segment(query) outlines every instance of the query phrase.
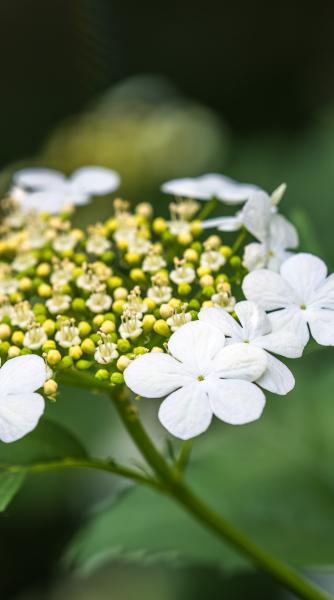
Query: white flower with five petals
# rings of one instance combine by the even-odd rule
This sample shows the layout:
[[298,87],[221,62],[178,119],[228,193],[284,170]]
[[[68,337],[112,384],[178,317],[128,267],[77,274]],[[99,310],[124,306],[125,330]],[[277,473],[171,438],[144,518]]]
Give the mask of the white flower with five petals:
[[77,170],[69,177],[56,170],[45,168],[27,168],[17,171],[13,176],[14,187],[22,190],[21,196],[16,193],[15,197],[21,207],[29,210],[33,209],[40,210],[53,214],[60,212],[66,205],[84,205],[89,203],[91,197],[105,195],[117,189],[120,184],[120,177],[116,172],[104,167],[88,166]]
[[287,328],[281,328],[280,320],[275,319],[276,312],[272,315],[267,315],[263,309],[253,302],[249,301],[240,301],[235,306],[235,311],[239,319],[239,323],[222,308],[212,308],[202,309],[199,314],[199,320],[219,329],[227,338],[227,344],[242,343],[262,348],[267,353],[267,368],[256,383],[267,390],[277,394],[286,394],[292,390],[295,384],[294,378],[289,368],[271,354],[272,353],[291,358],[297,358],[302,355],[303,347],[297,332]]
[[166,397],[160,406],[159,419],[163,426],[176,437],[183,439],[189,439],[203,432],[209,427],[213,415],[228,423],[238,425],[250,422],[259,418],[265,405],[265,395],[253,382],[259,379],[266,369],[267,363],[266,353],[260,348],[244,344],[225,345],[225,336],[220,330],[206,323],[195,321],[186,324],[178,329],[168,341],[169,354],[161,353],[150,353],[140,356],[129,364],[124,373],[125,381],[129,388],[137,394],[149,398]]
[[298,332],[299,338],[305,347],[311,334],[320,345],[334,345],[334,274],[327,277],[327,267],[321,259],[313,255],[305,253],[299,253],[286,260],[280,267],[280,274],[266,269],[261,269],[251,272],[245,277],[242,287],[246,298],[254,301],[267,311],[276,311],[272,314],[282,328],[286,327],[292,331]]
[[45,382],[47,373],[45,363],[41,357],[34,355],[26,355],[11,359],[4,363],[0,370],[0,440],[7,443],[16,441],[24,436],[35,428],[39,419],[44,411],[44,400],[42,396],[36,392]]

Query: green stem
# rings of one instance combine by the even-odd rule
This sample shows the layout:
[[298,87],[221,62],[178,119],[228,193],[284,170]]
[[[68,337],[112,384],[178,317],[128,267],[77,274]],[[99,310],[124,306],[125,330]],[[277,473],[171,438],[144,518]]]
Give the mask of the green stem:
[[[86,387],[94,388],[109,394],[115,406],[122,421],[135,444],[162,484],[165,492],[173,498],[200,522],[217,536],[225,541],[254,564],[258,568],[270,575],[283,586],[304,600],[330,600],[331,596],[304,578],[300,573],[265,551],[250,540],[241,532],[213,510],[192,491],[182,480],[178,469],[170,467],[148,436],[140,421],[137,407],[133,406],[127,397],[126,392],[115,395],[107,384],[94,383],[91,376],[87,374],[85,379]],[[81,375],[72,374],[72,385],[77,377],[80,381]],[[90,386],[86,385],[90,378]]]
[[0,464],[0,472],[15,473],[42,473],[50,471],[54,471],[68,469],[86,468],[108,472],[131,480],[140,483],[160,489],[162,487],[152,478],[146,477],[134,470],[117,464],[110,460],[103,460],[91,458],[76,458],[68,457],[64,459],[28,464]]
[[205,204],[199,213],[196,218],[201,221],[205,219],[208,215],[212,213],[216,207],[218,203],[219,202],[215,199],[212,200],[205,203]]
[[232,247],[232,254],[235,254],[239,249],[245,239],[247,235],[247,230],[243,227],[240,232],[233,246]]

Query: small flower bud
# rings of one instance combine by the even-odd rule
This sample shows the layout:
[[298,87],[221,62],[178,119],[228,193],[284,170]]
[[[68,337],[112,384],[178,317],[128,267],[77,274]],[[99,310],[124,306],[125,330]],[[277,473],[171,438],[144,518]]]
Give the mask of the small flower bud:
[[219,248],[219,252],[227,259],[232,255],[232,248],[229,246],[224,245],[226,246],[222,246]]
[[89,354],[94,354],[96,349],[95,343],[92,340],[88,338],[86,338],[81,344],[81,348],[84,353]]
[[130,272],[130,277],[133,282],[138,283],[143,283],[146,281],[146,277],[144,272],[142,269],[138,268],[132,268]]
[[50,319],[46,319],[43,324],[43,328],[45,332],[48,336],[52,336],[54,334],[56,327],[56,325],[54,321]]
[[208,298],[212,298],[211,297],[215,292],[215,290],[213,286],[204,286],[202,290],[203,297],[204,296]]
[[82,298],[74,298],[71,305],[72,309],[76,312],[84,312],[86,309],[86,304],[84,299]]
[[79,370],[83,370],[81,371],[87,370],[91,367],[93,363],[91,361],[85,360],[82,359],[77,362],[76,363],[76,368]]
[[56,394],[58,387],[58,385],[56,381],[52,379],[49,379],[49,380],[45,382],[43,387],[44,393],[48,396],[52,396]]
[[97,314],[93,319],[93,324],[96,329],[99,329],[104,321],[104,316],[101,314]]
[[200,308],[200,304],[198,300],[196,299],[191,299],[189,302],[189,308],[198,311]]
[[98,370],[95,374],[95,378],[99,381],[104,381],[108,380],[110,375],[107,369],[99,369]]
[[79,345],[75,345],[75,346],[70,347],[68,353],[69,351],[69,356],[74,360],[79,360],[82,356],[83,352],[80,346]]
[[134,355],[140,355],[144,354],[148,352],[148,349],[146,347],[142,346],[136,346],[133,351]]
[[111,276],[113,277],[108,278],[107,283],[108,288],[110,289],[114,289],[121,286],[123,282],[121,277],[115,276]]
[[78,325],[79,333],[80,337],[83,338],[87,337],[91,332],[92,328],[90,324],[88,322],[84,321],[80,321]]
[[155,309],[156,305],[155,301],[151,298],[146,297],[143,301],[145,305],[146,305],[149,312],[153,311]]
[[0,325],[0,340],[6,340],[10,338],[11,334],[12,333],[11,328],[8,324],[3,323],[1,324]]
[[49,263],[40,263],[37,268],[36,271],[37,276],[40,277],[46,277],[50,274],[51,268]]
[[152,216],[153,210],[153,209],[152,205],[147,202],[141,202],[136,206],[135,210],[137,214],[143,217],[148,219]]
[[113,310],[116,314],[121,315],[123,312],[124,301],[122,300],[118,300],[114,302],[112,306]]
[[241,258],[238,256],[232,256],[229,261],[231,266],[234,268],[239,268],[241,264]]
[[27,277],[24,277],[20,279],[19,284],[19,289],[24,292],[28,292],[32,287],[32,282],[31,278]]
[[129,293],[129,291],[124,287],[119,287],[114,290],[113,295],[116,301],[117,300],[125,300],[127,297]]
[[192,241],[192,236],[190,232],[186,232],[182,233],[177,236],[177,240],[181,245],[185,246],[189,245]]
[[132,252],[127,252],[124,257],[125,261],[130,265],[135,265],[139,263],[140,259],[140,255],[136,253]]
[[182,303],[180,299],[174,298],[173,298],[169,301],[169,305],[174,308],[178,308],[180,307]]
[[144,316],[142,324],[143,330],[146,333],[150,332],[153,328],[154,325],[156,321],[156,318],[154,317],[155,316],[150,314]]
[[42,284],[38,286],[37,292],[39,296],[43,298],[47,298],[51,297],[52,293],[52,287],[49,285],[45,283],[42,283]]
[[170,329],[166,322],[162,319],[160,319],[156,321],[153,328],[155,332],[156,333],[165,337],[167,337],[171,334]]
[[102,332],[106,334],[113,333],[115,330],[116,329],[114,321],[106,320],[102,323],[100,330],[101,329]]
[[39,314],[45,314],[46,312],[46,308],[44,304],[40,303],[36,303],[33,308],[33,311],[36,316]]
[[211,270],[207,267],[201,266],[197,268],[197,275],[200,277],[211,273]]
[[199,284],[200,282],[201,287],[209,286],[213,286],[214,282],[214,278],[210,275],[208,273],[207,275],[203,275],[200,279]]
[[155,347],[152,347],[151,352],[164,352],[163,349],[157,346],[153,346]]
[[117,342],[117,347],[120,353],[126,353],[130,351],[131,349],[131,343],[126,339],[119,339]]
[[212,308],[213,306],[213,302],[211,301],[204,301],[202,305],[202,308]]
[[191,224],[191,233],[195,236],[199,236],[202,232],[202,226],[200,221],[198,220],[194,220]]
[[159,310],[160,314],[163,319],[166,319],[172,316],[174,312],[174,308],[169,304],[164,303],[164,304],[161,305]]
[[112,373],[110,380],[112,384],[116,385],[120,385],[124,383],[124,377],[122,373],[119,373],[116,372]]
[[117,247],[122,251],[126,251],[128,247],[128,241],[125,239],[118,239],[116,243]]
[[14,346],[10,346],[8,350],[8,358],[14,358],[20,355],[20,348],[16,346],[12,345]]
[[193,249],[189,248],[184,252],[184,257],[187,262],[189,262],[193,263],[198,261],[199,256],[197,251]]
[[131,362],[129,358],[127,356],[123,355],[119,357],[116,364],[118,370],[120,371],[124,371],[130,363]]
[[166,220],[160,217],[154,219],[152,227],[154,232],[159,235],[163,234],[167,229],[167,225]]
[[54,350],[50,350],[47,355],[47,361],[50,366],[54,366],[60,362],[62,358],[62,357],[59,351],[55,349]]
[[183,283],[178,285],[178,292],[180,296],[186,296],[190,294],[192,290],[191,285],[187,283]]
[[23,344],[24,337],[24,333],[21,331],[17,331],[13,333],[11,340],[15,346],[22,346]]

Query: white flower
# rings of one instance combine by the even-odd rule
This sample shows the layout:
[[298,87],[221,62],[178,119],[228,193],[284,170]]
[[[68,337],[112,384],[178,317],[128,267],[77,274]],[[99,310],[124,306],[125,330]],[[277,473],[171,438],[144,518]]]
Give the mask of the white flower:
[[37,258],[36,257],[33,253],[28,252],[26,253],[21,253],[17,255],[12,264],[13,271],[14,270],[18,272],[23,272],[35,266],[37,262]]
[[148,288],[147,293],[147,297],[153,300],[155,303],[159,305],[164,303],[168,303],[172,296],[172,288],[164,283],[166,282],[158,275],[156,275],[151,278],[152,283],[152,287]]
[[282,264],[279,274],[266,269],[262,269],[251,272],[245,277],[242,287],[246,298],[254,301],[268,311],[275,311],[271,316],[277,320],[278,326],[285,327],[298,333],[304,346],[306,345],[310,337],[309,330],[316,341],[322,345],[334,345],[334,275],[327,276],[327,269],[325,263],[317,257],[306,253],[300,253],[291,257]]
[[120,176],[114,171],[103,167],[92,166],[81,168],[77,170],[68,178],[58,171],[52,169],[42,168],[33,168],[21,169],[14,174],[14,182],[15,186],[23,191],[22,195],[15,193],[15,199],[20,203],[23,208],[42,210],[51,214],[59,213],[64,207],[71,204],[78,205],[87,204],[92,196],[98,196],[107,194],[118,188],[120,183]]
[[90,236],[87,240],[86,247],[87,252],[91,254],[95,254],[99,256],[101,255],[109,249],[111,245],[109,240],[103,235],[99,234],[95,234]]
[[136,314],[128,310],[125,310],[122,316],[122,323],[119,328],[119,333],[123,339],[134,339],[140,336],[142,332],[142,322]]
[[32,310],[31,306],[28,301],[21,301],[16,304],[13,310],[13,313],[11,317],[11,323],[21,328],[22,329],[26,329],[31,322],[32,322],[34,318],[34,314]]
[[51,314],[59,314],[64,312],[69,309],[71,302],[71,296],[64,294],[60,293],[59,291],[55,290],[53,296],[46,301],[46,305],[48,309]]
[[265,352],[258,347],[242,344],[225,345],[225,337],[220,330],[200,321],[196,321],[187,324],[177,330],[168,341],[169,354],[161,353],[151,353],[142,355],[129,364],[124,373],[126,385],[135,393],[148,398],[167,397],[160,406],[159,419],[166,429],[180,439],[188,439],[200,434],[209,427],[213,415],[230,424],[244,424],[259,418],[265,405],[264,393],[252,382],[260,378],[266,369],[267,359]]
[[144,255],[148,253],[150,250],[151,246],[151,242],[144,237],[140,235],[133,235],[135,236],[130,236],[128,243],[128,252],[140,255]]
[[298,335],[291,329],[280,327],[280,323],[276,323],[275,315],[267,315],[263,309],[253,302],[249,301],[241,301],[236,304],[235,308],[240,324],[229,314],[221,308],[212,308],[202,309],[199,314],[199,320],[218,328],[224,335],[228,336],[227,343],[243,343],[261,348],[267,352],[267,366],[265,373],[255,382],[265,389],[278,394],[286,394],[293,389],[295,381],[291,371],[280,361],[268,352],[272,352],[290,358],[296,358],[302,355],[303,348]]
[[261,189],[252,184],[248,184],[240,183],[223,175],[217,174],[207,174],[202,176],[194,178],[189,178],[177,179],[166,182],[161,186],[161,190],[166,193],[179,197],[192,198],[202,200],[209,200],[215,198],[228,204],[236,204],[244,202],[255,192]]
[[225,257],[216,250],[207,250],[202,253],[200,259],[200,265],[213,271],[216,271],[220,269],[220,267],[224,265],[226,261]]
[[175,284],[190,283],[194,281],[196,274],[194,268],[190,266],[187,266],[184,260],[180,260],[175,257],[174,262],[176,268],[170,272],[170,278]]
[[77,243],[77,239],[70,233],[60,233],[62,234],[58,234],[52,244],[52,246],[55,251],[60,253],[73,250],[75,246]]
[[165,264],[167,264],[165,260],[161,255],[154,252],[149,252],[147,257],[144,260],[142,264],[142,270],[145,272],[154,273],[167,265]]
[[42,326],[38,323],[32,323],[28,328],[27,332],[25,334],[23,344],[27,348],[32,350],[36,350],[42,347],[46,342],[48,338]]
[[62,348],[69,348],[73,346],[81,344],[81,339],[79,334],[79,330],[76,326],[74,320],[70,319],[66,320],[60,321],[60,327],[59,331],[55,334],[55,339]]
[[91,311],[95,313],[102,313],[108,310],[112,304],[112,300],[110,296],[104,291],[99,291],[94,293],[86,300],[86,304]]
[[35,393],[44,383],[46,379],[46,367],[42,358],[35,355],[27,355],[14,358],[6,362],[0,369],[0,439],[5,443],[13,442],[21,438],[34,429],[44,411],[44,398],[39,394]]
[[103,334],[101,331],[100,338],[97,348],[94,355],[95,360],[100,364],[108,364],[118,357],[119,355],[116,344],[112,342],[111,336],[107,334]]
[[183,308],[181,312],[177,312],[177,310],[175,310],[174,314],[170,317],[167,319],[167,323],[173,332],[192,320],[192,317],[190,312],[185,312],[185,308]]
[[76,280],[76,283],[79,288],[88,291],[93,291],[99,286],[100,282],[99,278],[94,272],[91,268],[88,267]]
[[124,305],[124,311],[129,311],[134,314],[140,319],[144,313],[147,312],[148,307],[146,303],[142,300],[141,295],[141,291],[139,286],[135,286],[132,291],[128,294],[127,299]]

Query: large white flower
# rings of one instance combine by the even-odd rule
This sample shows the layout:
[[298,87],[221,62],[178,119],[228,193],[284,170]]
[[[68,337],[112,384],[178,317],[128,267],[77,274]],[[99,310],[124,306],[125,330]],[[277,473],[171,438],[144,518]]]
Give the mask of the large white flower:
[[176,437],[187,440],[205,431],[210,424],[213,415],[228,423],[237,425],[247,423],[259,418],[265,405],[265,395],[253,382],[260,378],[266,370],[267,362],[266,353],[260,348],[244,344],[225,345],[225,336],[219,329],[201,321],[195,321],[186,324],[178,329],[169,339],[168,348],[170,354],[160,353],[151,353],[139,356],[127,368],[124,373],[126,385],[135,393],[148,398],[166,397],[160,406],[159,418],[163,426]]
[[42,210],[51,214],[59,213],[66,205],[82,205],[87,204],[92,196],[98,196],[107,194],[117,189],[120,184],[120,177],[116,172],[104,167],[88,166],[76,170],[70,177],[66,177],[60,172],[52,169],[42,168],[30,168],[22,169],[16,172],[13,177],[14,185],[14,189],[19,189],[23,191],[22,195],[15,194],[15,198],[23,208]]
[[302,356],[303,346],[297,332],[292,329],[281,327],[281,323],[275,318],[276,313],[268,316],[265,311],[255,303],[250,301],[240,301],[235,306],[235,311],[238,317],[240,324],[222,308],[212,308],[202,309],[199,314],[199,320],[218,328],[224,335],[228,336],[227,344],[243,343],[261,348],[267,353],[267,366],[266,370],[256,383],[265,389],[278,394],[286,394],[294,388],[295,381],[291,371],[280,361],[269,352],[290,358],[296,358]]
[[11,359],[4,363],[0,370],[0,440],[7,443],[16,441],[34,429],[44,411],[44,400],[42,396],[36,392],[44,383],[46,379],[46,367],[42,358],[35,355],[26,355]]
[[207,174],[202,176],[193,178],[187,178],[177,179],[166,182],[161,186],[161,190],[166,193],[179,197],[190,198],[202,200],[210,200],[215,198],[227,204],[236,204],[244,202],[255,192],[261,190],[256,185],[244,183],[240,183],[230,178],[220,174]]
[[324,262],[316,256],[305,253],[299,253],[286,260],[280,268],[280,273],[276,273],[266,269],[259,269],[248,274],[243,281],[243,291],[247,299],[255,301],[267,311],[277,311],[271,315],[280,322],[282,327],[287,327],[292,331],[296,331],[301,336],[302,344],[306,345],[310,337],[309,330],[316,341],[322,345],[334,345],[334,275],[327,276],[327,268]]

